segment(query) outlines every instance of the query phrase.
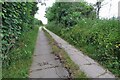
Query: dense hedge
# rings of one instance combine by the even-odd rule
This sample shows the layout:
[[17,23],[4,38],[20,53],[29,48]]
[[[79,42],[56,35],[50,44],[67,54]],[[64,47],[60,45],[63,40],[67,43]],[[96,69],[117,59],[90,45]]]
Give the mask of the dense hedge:
[[[1,25],[2,29],[2,35],[1,33],[2,39],[2,55],[3,65],[1,66],[5,67],[9,67],[9,66],[11,63],[11,53],[10,53],[14,48],[15,50],[17,46],[18,47],[17,43],[19,40],[20,36],[23,32],[27,32],[33,28],[34,26],[34,14],[36,13],[37,9],[38,9],[36,5],[38,3],[32,2],[34,3],[25,2],[27,3],[23,2],[22,3],[20,2],[15,3],[17,2],[8,3],[10,2],[6,2],[2,4],[2,27]],[[19,53],[18,57],[20,55]]]
[[11,64],[9,66],[5,67],[2,68],[2,77],[5,78],[28,78],[29,76],[29,71],[31,66],[32,60],[33,55],[36,42],[38,32],[39,28],[39,26],[37,25],[27,32],[22,33],[20,37],[20,39],[17,43],[16,45],[18,46],[16,48],[11,50],[9,53],[10,55],[9,54]]
[[88,55],[99,62],[99,63],[103,65],[107,68],[112,72],[118,76],[120,77],[120,24],[117,20],[101,20],[83,19],[79,21],[79,22],[76,26],[72,27],[68,28],[70,27],[65,28],[62,24],[55,24],[55,22],[50,22],[47,26],[48,29],[60,36],[64,39],[66,40],[71,44],[75,46],[79,49],[81,50]]
[[81,50],[85,53],[93,58],[106,67],[111,71],[118,76],[120,76],[120,26],[118,20],[117,20],[114,18],[110,20],[108,20],[96,19],[96,11],[95,7],[85,2],[81,2],[83,1],[76,3],[66,3],[57,2],[59,3],[54,3],[52,7],[48,8],[46,12],[46,17],[48,18],[48,22],[47,27],[52,31],[66,40],[71,44],[75,45],[77,48]]

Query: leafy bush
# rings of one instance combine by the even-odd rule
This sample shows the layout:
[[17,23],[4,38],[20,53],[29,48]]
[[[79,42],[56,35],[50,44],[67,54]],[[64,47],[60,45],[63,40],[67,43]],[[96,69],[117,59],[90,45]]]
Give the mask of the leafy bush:
[[89,18],[80,20],[78,24],[73,27],[69,28],[61,27],[56,27],[59,25],[53,24],[52,26],[48,24],[47,27],[48,29],[52,31],[66,40],[71,44],[75,46],[79,49],[81,50],[91,57],[96,60],[101,64],[105,66],[107,68],[112,72],[118,76],[120,77],[120,24],[117,20],[104,20],[94,19],[96,20],[88,19]]

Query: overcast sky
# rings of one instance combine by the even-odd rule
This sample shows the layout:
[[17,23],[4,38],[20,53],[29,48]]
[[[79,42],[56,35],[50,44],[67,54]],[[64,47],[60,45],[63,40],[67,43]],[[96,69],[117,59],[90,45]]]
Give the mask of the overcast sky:
[[[104,0],[103,4],[104,6],[103,5],[100,11],[100,17],[103,18],[110,18],[114,16],[115,17],[119,16],[118,15],[118,3],[120,0]],[[38,5],[37,5],[39,9],[35,15],[35,19],[36,18],[42,21],[44,23],[42,24],[47,24],[47,19],[45,17],[45,11],[47,7],[51,7],[52,5],[55,1],[56,0],[46,0],[45,4],[46,2],[46,7],[45,5],[41,5],[39,2]],[[89,3],[95,4],[97,0],[84,0]]]

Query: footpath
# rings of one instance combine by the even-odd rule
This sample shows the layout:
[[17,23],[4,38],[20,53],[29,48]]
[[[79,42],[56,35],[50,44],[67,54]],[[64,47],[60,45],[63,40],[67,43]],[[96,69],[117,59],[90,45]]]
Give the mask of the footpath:
[[49,44],[48,45],[48,40],[45,35],[42,29],[41,30],[41,26],[38,33],[38,35],[36,45],[36,46],[33,57],[33,62],[30,69],[29,78],[68,78],[68,74],[67,70],[63,67],[59,60],[54,59],[57,57],[53,54],[51,54],[52,50]]

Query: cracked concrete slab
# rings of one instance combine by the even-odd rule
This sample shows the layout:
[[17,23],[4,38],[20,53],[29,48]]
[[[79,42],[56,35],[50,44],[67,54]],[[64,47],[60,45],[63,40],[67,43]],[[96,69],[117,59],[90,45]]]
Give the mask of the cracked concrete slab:
[[64,49],[70,57],[72,61],[73,60],[79,67],[81,71],[82,70],[89,78],[115,78],[115,77],[112,73],[105,69],[99,64],[92,59],[86,55],[85,55],[80,51],[78,50],[73,46],[68,43],[58,36],[50,31],[44,27],[44,28],[53,38],[58,44],[58,46]]
[[37,40],[36,45],[36,46],[33,57],[33,62],[29,71],[30,72],[29,74],[29,78],[67,78],[69,77],[69,73],[67,71],[62,65],[59,60],[56,60],[56,56],[53,54],[51,54],[52,51],[50,45],[49,46],[48,41],[44,33],[41,29],[40,27]]

